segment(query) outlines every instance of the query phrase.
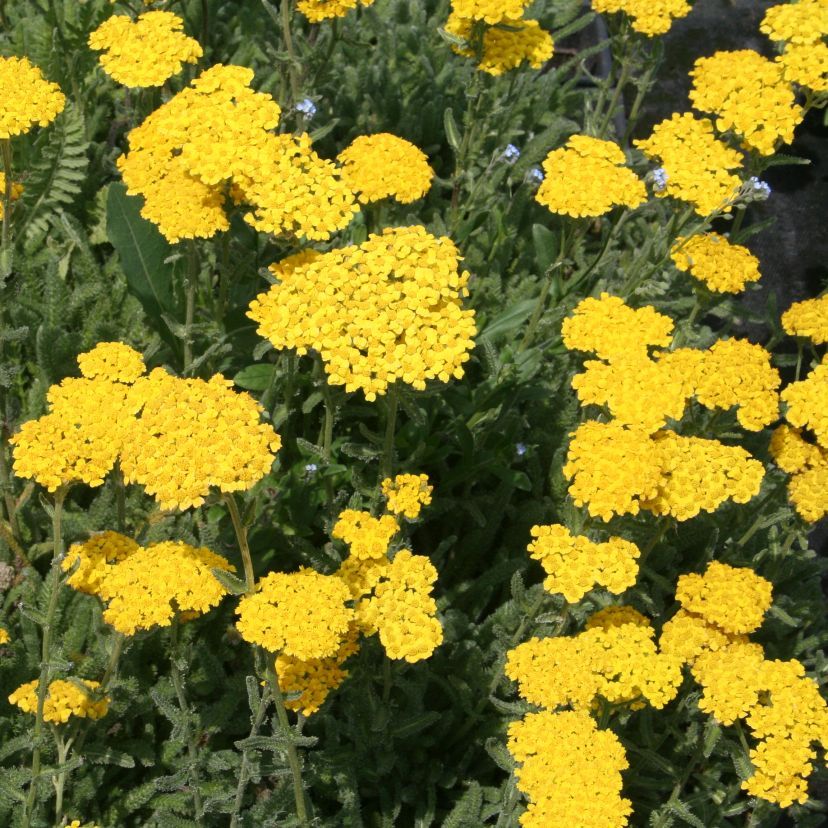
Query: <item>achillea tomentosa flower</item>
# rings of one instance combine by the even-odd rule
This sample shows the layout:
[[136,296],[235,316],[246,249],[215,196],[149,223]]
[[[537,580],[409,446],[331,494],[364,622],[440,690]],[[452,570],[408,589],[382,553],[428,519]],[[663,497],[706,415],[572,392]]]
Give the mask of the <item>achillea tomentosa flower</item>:
[[203,54],[200,44],[183,33],[184,21],[174,13],[166,11],[150,11],[140,15],[134,20],[125,15],[114,15],[102,23],[89,37],[89,45],[94,50],[103,52],[99,59],[103,70],[120,84],[134,88],[162,86],[170,77],[180,73],[185,63],[195,63]]
[[773,6],[767,10],[760,26],[760,31],[767,35],[771,40],[788,42],[796,44],[812,44],[817,43],[828,34],[828,4],[823,0],[798,0],[794,2]]
[[729,242],[725,237],[713,232],[689,238],[678,237],[671,253],[671,257],[677,268],[684,272],[688,272],[714,292],[731,293],[741,292],[748,283],[760,280],[759,261],[746,247]]
[[384,515],[378,518],[365,511],[346,509],[340,513],[331,533],[332,538],[342,540],[349,546],[351,557],[358,559],[371,559],[384,558],[392,538],[399,532],[400,527],[394,515]]
[[[2,202],[5,196],[6,180],[4,173],[0,172],[0,219],[3,218],[5,206]],[[11,200],[16,201],[24,191],[23,185],[16,182],[12,182],[11,191]]]
[[550,152],[543,163],[545,179],[534,198],[553,212],[576,217],[597,217],[609,212],[614,206],[625,206],[631,209],[646,201],[646,189],[643,182],[626,165],[626,159],[622,150],[613,142],[576,134],[570,138],[564,147]]
[[[84,680],[71,681],[59,679],[51,682],[46,696],[43,711],[44,721],[56,724],[64,724],[72,717],[99,719],[107,714],[110,700],[108,696],[96,699],[95,694],[100,686],[99,682]],[[20,708],[23,712],[36,714],[38,706],[38,680],[34,680],[21,686],[9,696],[9,702]],[[82,689],[83,685],[87,690]]]
[[792,383],[785,388],[781,395],[783,402],[787,404],[786,420],[796,427],[807,428],[813,432],[819,445],[828,450],[828,357],[823,357],[822,362],[814,368],[804,380]]
[[358,137],[338,155],[337,159],[341,166],[342,179],[349,189],[355,193],[360,203],[365,204],[389,198],[407,204],[422,198],[430,188],[434,173],[428,163],[427,156],[413,144],[399,137],[386,133]]
[[770,449],[776,463],[784,471],[792,475],[788,485],[789,498],[802,518],[809,522],[816,522],[828,514],[828,450],[804,439],[803,431],[782,423],[774,432],[771,439]]
[[317,23],[325,20],[344,16],[359,5],[366,7],[372,5],[375,0],[298,0],[297,9],[312,23]]
[[790,335],[810,339],[814,344],[819,345],[828,343],[828,294],[819,297],[794,303],[788,310],[783,313],[781,320],[783,329]]
[[691,12],[692,7],[687,0],[592,0],[592,7],[594,11],[601,13],[611,13],[624,12],[631,18],[632,28],[636,31],[649,37],[665,34],[670,28],[674,20],[683,18]]
[[691,203],[699,215],[707,216],[717,210],[729,212],[741,186],[741,180],[732,172],[742,166],[742,155],[716,138],[710,120],[696,118],[690,113],[673,115],[655,126],[649,138],[634,141],[634,145],[648,157],[659,161],[665,174],[655,191],[656,197],[672,197]]
[[483,21],[491,25],[500,23],[507,19],[512,20],[521,18],[526,7],[530,5],[533,0],[452,0],[452,11],[459,17],[476,21]]
[[25,58],[9,57],[0,57],[0,99],[3,103],[0,109],[0,139],[6,139],[29,132],[35,125],[48,126],[65,107],[65,97],[57,85],[44,79],[42,73]]
[[716,127],[721,132],[733,131],[741,135],[745,147],[762,155],[772,155],[780,142],[791,143],[795,128],[803,118],[803,109],[796,104],[795,96],[790,84],[785,80],[783,66],[751,50],[718,51],[712,57],[698,58],[690,74],[694,82],[689,96],[696,109],[716,115]]
[[72,572],[66,583],[76,590],[90,594],[98,594],[101,585],[114,565],[124,560],[140,549],[139,544],[134,540],[114,531],[106,531],[94,535],[85,542],[72,544],[61,564],[63,572]]
[[9,643],[11,639],[9,634],[7,630],[3,628],[0,628],[0,645],[4,645]]
[[820,93],[828,92],[828,44],[820,41],[815,43],[788,45],[780,56],[775,59],[783,67],[783,75],[786,81],[797,84],[807,89]]
[[401,474],[392,479],[388,478],[384,479],[381,484],[382,493],[387,502],[387,509],[394,514],[403,516],[411,520],[415,519],[419,516],[422,506],[430,504],[433,487],[429,484],[427,475]]
[[435,238],[420,226],[390,229],[369,237],[364,243],[316,255],[301,254],[270,267],[279,282],[252,301],[248,315],[258,323],[258,334],[269,339],[276,349],[295,348],[300,355],[311,349],[318,351],[324,363],[329,384],[345,386],[346,391],[362,390],[369,401],[384,393],[397,380],[422,390],[431,378],[445,382],[462,376],[475,334],[474,311],[462,309],[461,299],[467,294],[468,273],[460,272],[458,251],[448,238]]

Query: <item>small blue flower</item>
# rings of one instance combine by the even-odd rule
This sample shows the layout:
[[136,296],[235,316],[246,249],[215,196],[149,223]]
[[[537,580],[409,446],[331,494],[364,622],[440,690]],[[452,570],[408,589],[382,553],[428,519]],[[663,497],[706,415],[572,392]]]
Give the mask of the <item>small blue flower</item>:
[[303,115],[309,120],[313,118],[317,112],[317,108],[313,102],[308,98],[306,98],[295,105],[295,109]]
[[508,144],[500,156],[501,160],[512,165],[520,158],[521,152],[514,144]]
[[652,171],[652,177],[654,190],[657,192],[661,192],[666,188],[669,177],[666,170],[662,167],[660,167]]
[[543,172],[539,167],[535,166],[530,169],[527,174],[527,180],[531,183],[539,185],[544,181],[545,176]]
[[305,470],[308,474],[312,474],[316,472],[318,469],[318,465],[314,463],[310,463],[305,466]]
[[521,457],[525,455],[527,451],[527,446],[523,443],[517,443],[515,449],[516,447],[516,452],[519,457]]
[[747,183],[752,189],[752,195],[757,200],[767,200],[770,196],[772,191],[770,186],[765,182],[754,176],[749,179]]

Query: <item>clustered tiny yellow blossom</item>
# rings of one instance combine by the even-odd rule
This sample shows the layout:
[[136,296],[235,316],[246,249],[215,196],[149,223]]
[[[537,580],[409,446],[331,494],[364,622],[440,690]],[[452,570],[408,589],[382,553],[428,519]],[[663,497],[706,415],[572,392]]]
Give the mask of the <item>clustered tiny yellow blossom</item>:
[[794,83],[818,93],[828,92],[828,44],[821,42],[802,44],[792,44],[787,46],[784,51],[776,60],[782,67],[783,77],[790,83]]
[[2,645],[10,643],[10,636],[8,632],[5,628],[0,627],[0,645]]
[[98,595],[108,604],[103,614],[104,620],[124,635],[133,635],[136,631],[171,625],[178,612],[190,617],[205,613],[218,604],[227,592],[211,571],[216,568],[226,571],[235,571],[234,567],[224,558],[203,547],[194,547],[179,541],[163,541],[136,550],[120,561],[108,567],[96,590]]
[[789,143],[793,138],[794,128],[802,121],[803,111],[796,103],[794,92],[783,76],[783,67],[752,50],[718,51],[710,57],[698,58],[690,74],[693,81],[690,98],[696,109],[716,115],[716,127],[721,132],[733,131],[741,136],[744,146],[763,155],[772,155],[780,142]]
[[649,37],[665,34],[670,28],[674,20],[683,18],[691,12],[692,8],[688,0],[592,0],[592,7],[594,11],[601,13],[611,13],[624,12],[631,18],[632,28],[636,31]]
[[273,654],[290,656],[304,661],[331,657],[339,650],[354,618],[354,612],[347,604],[351,597],[347,584],[335,575],[323,575],[306,567],[294,573],[272,572],[260,580],[254,593],[242,598],[237,609],[237,628],[242,637],[250,643],[260,645]]
[[561,593],[570,604],[579,601],[597,584],[618,595],[635,584],[638,573],[637,560],[641,553],[636,545],[619,537],[613,537],[603,543],[596,543],[583,536],[573,536],[565,526],[556,524],[531,527],[531,534],[534,540],[527,546],[532,558],[540,561],[547,574],[543,587],[550,593]]
[[671,258],[679,270],[690,273],[693,277],[704,283],[711,291],[723,293],[738,293],[744,290],[746,284],[760,280],[759,261],[746,247],[729,242],[725,237],[713,232],[689,238],[679,237],[676,241],[671,252]]
[[3,103],[0,109],[0,139],[7,139],[29,132],[35,125],[48,126],[65,107],[65,98],[58,85],[45,80],[40,70],[29,62],[26,58],[8,57],[0,57],[0,99]]
[[375,0],[298,0],[297,9],[312,23],[317,23],[329,19],[343,17],[351,10],[357,8],[358,4],[364,7],[371,6]]
[[[43,714],[44,721],[56,724],[65,724],[72,716],[96,720],[105,716],[108,711],[110,699],[107,695],[97,699],[97,692],[101,685],[97,681],[79,680],[74,681],[59,679],[51,682],[44,701]],[[9,702],[20,708],[23,712],[35,714],[38,708],[38,679],[22,685],[9,696]]]
[[67,828],[99,828],[98,824],[91,822],[86,822],[82,823],[80,819],[73,819],[69,824],[68,822]]
[[518,787],[529,799],[527,810],[520,816],[520,824],[526,828],[545,828],[557,824],[582,828],[621,828],[627,825],[632,809],[630,801],[621,796],[622,784],[621,771],[627,768],[628,764],[623,746],[612,731],[599,729],[593,718],[584,711],[542,711],[529,714],[509,726],[507,747],[519,766],[515,772]]
[[341,166],[341,175],[346,186],[356,194],[360,203],[366,204],[388,198],[407,204],[422,198],[429,191],[434,173],[425,154],[409,141],[387,133],[359,136],[340,152],[337,159]]
[[604,629],[631,624],[646,627],[652,626],[648,618],[630,606],[624,605],[610,605],[592,614],[587,620],[585,628],[590,629],[600,627]]
[[692,665],[703,652],[720,650],[734,643],[747,643],[746,636],[729,633],[699,615],[680,609],[672,618],[663,625],[659,639],[660,652],[678,657],[684,663]]
[[[0,172],[0,219],[3,218],[5,208],[3,203],[5,199],[6,179],[4,173]],[[17,182],[12,182],[11,189],[11,201],[16,201],[24,191],[23,185]]]
[[782,391],[781,398],[787,405],[786,418],[789,423],[797,427],[809,429],[815,436],[818,443],[824,448],[828,449],[828,355],[811,372],[804,380],[791,383]]
[[809,522],[816,522],[828,513],[828,450],[821,446],[805,440],[801,430],[782,423],[773,433],[771,438],[770,449],[776,463],[781,469],[792,476],[788,486],[789,497],[800,516]]
[[411,520],[415,519],[419,516],[422,506],[430,505],[433,488],[429,483],[428,475],[422,474],[418,475],[410,474],[401,474],[392,478],[385,478],[381,484],[382,495],[386,499],[388,510],[396,515],[401,515]]
[[573,135],[564,147],[553,151],[548,154],[542,165],[545,177],[535,196],[536,200],[553,212],[576,217],[597,217],[609,212],[614,206],[625,206],[632,209],[646,201],[646,187],[634,172],[625,166],[626,159],[620,147],[613,142],[582,135]]
[[96,345],[93,349],[78,356],[78,365],[83,376],[90,379],[101,378],[112,382],[133,383],[145,373],[146,368],[142,355],[122,342],[103,342]]
[[823,296],[794,303],[788,310],[783,313],[781,320],[783,329],[790,335],[806,338],[819,345],[828,343],[828,294]]
[[162,86],[167,80],[180,72],[185,63],[195,63],[203,54],[200,44],[183,33],[184,20],[170,11],[151,11],[140,15],[134,20],[125,15],[114,15],[102,23],[89,37],[89,45],[94,50],[103,52],[99,59],[102,67],[107,74],[119,83],[134,88]]
[[279,281],[252,302],[248,314],[258,325],[258,333],[270,340],[276,349],[295,348],[300,355],[314,348],[324,361],[329,384],[345,386],[346,391],[362,390],[369,401],[387,392],[388,386],[399,380],[421,391],[429,379],[448,380],[462,377],[475,334],[474,311],[464,309],[460,300],[467,294],[468,273],[459,271],[459,253],[448,237],[434,237],[421,226],[387,229],[364,242],[313,257],[284,261],[270,268]]
[[353,624],[335,654],[324,658],[301,659],[283,654],[276,657],[275,668],[282,691],[287,694],[299,694],[295,697],[286,699],[285,704],[287,708],[308,716],[318,711],[331,691],[339,687],[348,675],[348,671],[341,665],[358,650],[358,630]]
[[[479,57],[478,69],[496,77],[519,67],[525,62],[535,69],[541,68],[554,55],[554,42],[550,33],[541,28],[537,20],[519,18],[503,18],[498,24],[485,28],[482,34],[482,52]],[[466,57],[476,57],[476,51],[470,43],[476,20],[461,16],[455,9],[446,22],[445,29],[450,34],[467,41],[466,45],[451,44],[454,52]]]
[[105,531],[94,535],[82,543],[76,543],[71,546],[61,564],[63,572],[73,572],[66,581],[69,586],[79,591],[89,594],[98,594],[101,585],[115,564],[126,559],[140,548],[138,543],[134,540],[114,531]]
[[500,23],[507,19],[512,20],[521,18],[526,7],[531,4],[532,0],[452,0],[452,10],[460,17],[477,21],[483,21],[491,25]]
[[399,530],[399,525],[394,515],[384,515],[378,518],[365,511],[346,509],[340,513],[331,533],[332,538],[343,540],[349,546],[350,554],[355,559],[369,559],[384,558],[391,540]]
[[819,42],[828,32],[828,4],[823,0],[796,0],[796,2],[782,4],[770,7],[766,12],[760,26],[760,31],[767,35],[771,40],[788,42],[796,44],[809,44]]
[[706,216],[718,210],[729,212],[732,208],[731,202],[739,192],[741,181],[733,172],[742,166],[742,155],[715,137],[712,123],[706,119],[697,119],[691,113],[676,114],[654,126],[649,138],[634,141],[634,145],[650,158],[659,160],[665,175],[665,186],[655,192],[657,197],[671,197],[690,203],[699,215]]

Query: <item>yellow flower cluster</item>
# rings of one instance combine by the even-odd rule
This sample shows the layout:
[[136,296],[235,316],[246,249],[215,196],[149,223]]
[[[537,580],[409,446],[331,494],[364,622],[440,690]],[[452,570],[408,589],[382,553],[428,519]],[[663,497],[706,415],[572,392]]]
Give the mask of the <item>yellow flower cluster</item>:
[[69,586],[79,591],[89,594],[98,594],[101,586],[114,566],[139,550],[139,544],[134,540],[114,531],[106,531],[94,535],[86,541],[72,545],[61,564],[63,572],[73,572],[66,581]]
[[611,605],[593,613],[587,620],[585,629],[592,629],[598,627],[605,629],[631,624],[646,627],[651,627],[650,621],[641,613],[628,605]]
[[0,627],[0,645],[8,644],[11,640],[8,631],[4,628]]
[[260,645],[273,654],[292,656],[303,661],[332,657],[339,650],[354,618],[354,611],[346,605],[351,597],[347,584],[339,577],[320,574],[308,568],[302,568],[298,572],[290,573],[271,572],[259,581],[256,592],[241,599],[237,611],[239,617],[237,628],[242,637],[250,643]]
[[249,394],[232,391],[233,382],[215,374],[209,381],[177,378],[157,368],[137,386],[142,400],[141,415],[132,424],[120,459],[125,481],[141,483],[158,500],[162,507],[183,509],[201,505],[212,487],[231,492],[249,489],[271,470],[274,454],[281,446],[280,438],[270,425],[260,421],[261,407]]
[[298,0],[297,9],[312,23],[317,23],[329,19],[343,17],[351,10],[357,8],[358,4],[364,7],[371,6],[375,0]]
[[788,489],[790,499],[800,516],[810,522],[816,522],[828,513],[828,450],[818,445],[808,442],[803,438],[801,430],[783,424],[776,429],[771,437],[770,450],[777,464],[782,470],[792,475]]
[[79,819],[73,819],[69,824],[68,822],[67,828],[99,828],[99,826],[95,823],[90,822],[86,823],[82,823]]
[[475,21],[483,21],[491,25],[497,24],[507,20],[513,20],[521,18],[526,7],[530,4],[532,0],[452,0],[453,13],[460,17]]
[[753,632],[759,627],[765,614],[772,602],[772,584],[748,568],[735,567],[716,561],[711,561],[703,575],[693,573],[684,575],[679,578],[675,599],[688,611],[694,613],[728,633],[741,634]]
[[349,547],[351,558],[362,560],[384,558],[391,540],[399,530],[399,525],[394,515],[384,515],[379,518],[372,516],[369,512],[350,509],[346,509],[340,513],[331,533],[331,537],[344,541]]
[[553,212],[576,217],[595,217],[603,215],[616,206],[624,206],[633,209],[647,200],[645,184],[625,165],[626,159],[620,147],[613,142],[582,135],[573,135],[564,147],[550,152],[542,164],[545,177],[535,196],[536,200]]
[[96,345],[93,349],[78,356],[78,365],[83,376],[90,379],[98,378],[112,382],[133,383],[145,373],[146,367],[142,355],[130,347],[120,342],[103,342]]
[[510,724],[508,732],[508,749],[520,767],[515,771],[518,787],[530,800],[527,810],[520,816],[520,824],[526,828],[548,828],[551,824],[583,828],[620,828],[627,825],[632,809],[630,801],[621,797],[622,787],[621,771],[628,767],[625,751],[617,737],[610,730],[600,730],[591,716],[583,711],[542,711],[528,714],[521,720]]
[[[73,681],[59,679],[51,682],[45,698],[43,713],[44,721],[56,724],[64,724],[73,716],[80,718],[99,719],[107,714],[110,700],[107,695],[96,699],[96,692],[100,686],[99,682],[84,680]],[[10,703],[20,708],[23,712],[36,714],[38,706],[38,680],[34,680],[18,687],[8,698]]]
[[611,593],[619,594],[635,584],[638,573],[637,560],[641,553],[636,544],[614,536],[604,543],[596,543],[583,536],[573,536],[565,526],[557,524],[531,527],[531,534],[534,539],[527,548],[533,558],[540,561],[547,574],[543,587],[550,593],[561,593],[570,604],[579,601],[597,584],[604,587]]
[[[23,185],[16,182],[12,182],[11,191],[11,200],[16,201],[24,191]],[[5,196],[6,180],[4,173],[0,172],[0,199],[4,199]],[[0,200],[0,219],[2,219],[4,214],[4,204]]]
[[804,380],[792,383],[785,388],[780,396],[787,405],[786,420],[796,427],[811,429],[821,447],[828,449],[828,356],[825,356]]
[[285,701],[287,708],[308,716],[318,711],[331,691],[339,687],[348,675],[348,671],[342,668],[343,663],[358,650],[358,633],[356,627],[352,625],[335,654],[324,658],[301,659],[283,654],[276,657],[275,668],[282,691],[287,694],[299,694]]
[[[549,32],[542,29],[537,21],[520,18],[505,18],[496,25],[486,28],[482,36],[482,54],[477,68],[495,77],[518,67],[525,62],[535,69],[541,68],[554,55],[554,42]],[[464,17],[453,11],[446,23],[445,28],[448,33],[470,42],[476,21],[472,18]],[[469,45],[463,46],[452,43],[452,48],[456,53],[466,57],[475,57],[475,50]]]
[[745,147],[762,155],[772,155],[779,143],[792,141],[794,130],[803,118],[803,109],[796,104],[793,90],[784,78],[782,66],[752,50],[718,51],[712,57],[698,58],[690,75],[694,82],[689,96],[696,109],[716,115],[716,127],[721,132],[733,131],[741,136]]
[[705,284],[711,291],[723,293],[738,293],[744,290],[747,283],[755,282],[760,280],[759,261],[746,247],[729,242],[725,237],[713,232],[689,238],[679,237],[673,247],[671,257],[677,268],[684,272],[689,272],[692,276]]
[[817,345],[828,343],[828,294],[821,297],[794,303],[782,316],[781,320],[783,329],[790,335],[807,338]]
[[742,166],[742,155],[715,137],[712,123],[706,119],[697,119],[691,113],[676,114],[654,126],[650,138],[634,141],[635,146],[650,158],[659,160],[666,176],[665,186],[656,192],[656,197],[670,197],[685,201],[692,205],[699,215],[706,216],[718,210],[729,212],[731,208],[729,203],[739,191],[742,181],[732,172]]
[[427,156],[412,143],[388,133],[380,133],[372,135],[359,136],[338,155],[337,159],[341,166],[341,175],[346,186],[356,194],[360,203],[365,204],[391,197],[401,203],[411,203],[423,197],[429,191],[434,173],[428,162]]
[[430,505],[433,488],[429,483],[428,475],[422,474],[418,475],[410,474],[401,474],[392,479],[388,478],[384,479],[381,484],[382,495],[386,499],[388,510],[396,515],[401,515],[411,520],[415,519],[419,516],[422,506]]
[[663,625],[659,640],[659,648],[663,653],[677,657],[684,663],[692,665],[701,654],[711,651],[715,652],[735,643],[747,643],[747,636],[730,634],[704,618],[681,608],[670,620]]
[[669,30],[674,20],[683,18],[689,14],[692,8],[688,0],[592,0],[592,7],[594,11],[601,13],[608,13],[625,12],[631,19],[634,30],[649,37],[664,34]]
[[767,10],[760,26],[760,31],[767,35],[771,40],[788,42],[796,44],[811,44],[819,41],[828,34],[828,4],[823,0],[798,0],[794,2],[773,6]]
[[818,93],[828,92],[828,44],[821,42],[805,44],[794,44],[788,45],[782,55],[778,56],[776,60],[782,66],[783,76],[788,83],[794,83]]
[[164,541],[135,550],[118,562],[108,567],[97,587],[97,593],[108,605],[103,614],[104,620],[124,635],[133,635],[136,631],[149,629],[155,626],[169,626],[177,613],[192,617],[206,612],[219,603],[227,591],[211,572],[215,568],[230,572],[236,570],[226,559],[203,547],[194,547],[182,542]]
[[51,123],[63,109],[65,105],[65,97],[57,85],[44,79],[42,73],[25,58],[9,57],[0,57],[0,98],[3,102],[0,111],[0,139],[6,139],[29,132],[35,125],[45,126]]
[[506,675],[518,683],[520,695],[531,703],[549,709],[570,706],[576,709],[591,710],[599,697],[613,704],[632,704],[634,708],[642,706],[644,700],[656,708],[662,708],[674,698],[682,681],[682,661],[677,656],[659,651],[654,641],[654,631],[649,624],[641,624],[637,618],[628,623],[607,623],[604,617],[601,625],[589,627],[582,633],[569,637],[533,638],[508,652],[505,670]]
[[460,301],[467,293],[468,274],[459,270],[459,255],[453,243],[446,237],[436,238],[419,226],[388,229],[360,244],[338,249],[313,257],[292,258],[270,268],[279,281],[251,303],[248,315],[259,324],[258,333],[270,340],[276,349],[295,348],[300,355],[315,348],[324,362],[329,384],[345,386],[346,391],[362,390],[369,401],[385,393],[390,385],[399,380],[422,391],[428,379],[461,378],[475,335],[474,310],[464,310]]
[[89,45],[94,50],[103,52],[99,59],[102,67],[107,74],[119,83],[133,88],[162,86],[167,80],[181,71],[184,63],[195,63],[203,54],[200,44],[183,33],[184,21],[178,15],[167,11],[151,11],[140,15],[134,20],[125,15],[114,15],[102,23],[89,37]]

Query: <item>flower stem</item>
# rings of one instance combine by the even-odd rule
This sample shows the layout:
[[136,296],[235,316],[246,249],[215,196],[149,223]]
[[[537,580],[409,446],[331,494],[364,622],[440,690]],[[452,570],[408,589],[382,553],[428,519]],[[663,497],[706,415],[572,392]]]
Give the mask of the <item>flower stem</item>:
[[5,272],[10,240],[10,229],[12,194],[12,151],[10,139],[1,139],[0,144],[0,151],[2,155],[3,169],[5,179],[4,183],[3,202],[2,235],[3,271],[0,275],[4,278],[9,274]]
[[189,373],[193,358],[192,346],[193,342],[192,329],[194,320],[198,270],[198,256],[194,241],[190,241],[187,250],[187,272],[185,284],[186,303],[185,312],[183,355],[183,374]]
[[[230,828],[239,828],[240,816],[245,791],[250,779],[250,751],[246,747],[242,752],[242,759],[237,786],[233,812],[231,818]],[[270,689],[266,687],[260,700],[258,708],[252,720],[249,738],[258,736],[270,703]]]
[[275,704],[277,716],[281,733],[287,744],[287,755],[292,777],[295,802],[298,819],[302,828],[308,828],[309,823],[301,772],[301,766],[297,749],[293,739],[293,732],[290,726],[283,696],[274,667],[275,658],[274,654],[269,653],[265,655],[267,665],[265,672]]
[[280,16],[282,28],[282,32],[285,48],[288,54],[288,73],[292,99],[292,103],[296,103],[299,99],[299,81],[297,73],[297,67],[298,63],[291,30],[291,16],[292,12],[290,0],[281,0]]
[[22,825],[27,828],[31,825],[37,797],[38,780],[41,770],[41,750],[44,722],[44,708],[52,673],[51,655],[52,635],[57,609],[61,583],[60,574],[63,555],[62,521],[63,505],[68,490],[68,486],[62,486],[55,492],[52,516],[53,556],[48,578],[47,591],[49,595],[49,601],[43,626],[40,673],[38,683],[37,705],[33,737],[32,770],[30,785],[24,809]]
[[244,525],[236,502],[235,497],[232,493],[224,493],[224,499],[229,511],[240,550],[243,562],[245,577],[246,594],[251,594],[255,588],[255,578],[248,538],[247,528]]
[[387,400],[386,429],[380,470],[381,480],[391,476],[394,464],[394,448],[396,424],[398,408],[398,393],[395,385],[391,385],[388,391]]

